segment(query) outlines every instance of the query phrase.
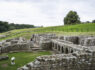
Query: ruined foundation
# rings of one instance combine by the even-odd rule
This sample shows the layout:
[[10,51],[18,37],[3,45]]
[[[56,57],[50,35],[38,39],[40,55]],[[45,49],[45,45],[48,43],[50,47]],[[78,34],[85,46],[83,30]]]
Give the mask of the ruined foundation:
[[14,51],[12,52],[17,51],[28,51],[30,49],[30,45],[28,41],[21,37],[20,38],[10,39],[0,42],[0,53],[6,53],[11,52]]
[[22,67],[21,67],[16,70],[95,70],[95,37],[91,36],[61,36],[59,37],[54,34],[35,34],[32,36],[32,40],[34,43],[35,44],[41,48],[45,50],[51,50],[55,52],[57,54],[53,55],[50,55],[40,56],[35,59],[36,60],[27,64]]

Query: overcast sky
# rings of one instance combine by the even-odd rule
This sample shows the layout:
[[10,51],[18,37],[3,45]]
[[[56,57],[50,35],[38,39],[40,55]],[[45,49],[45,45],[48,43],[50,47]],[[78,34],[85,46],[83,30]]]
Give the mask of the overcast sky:
[[81,19],[81,21],[90,21],[94,19],[95,19],[95,0],[0,0],[0,20],[3,21],[7,21],[11,23],[14,22],[14,23],[25,24],[32,24],[38,26],[50,26],[63,25],[63,19],[70,10],[72,10],[77,11],[77,12]]

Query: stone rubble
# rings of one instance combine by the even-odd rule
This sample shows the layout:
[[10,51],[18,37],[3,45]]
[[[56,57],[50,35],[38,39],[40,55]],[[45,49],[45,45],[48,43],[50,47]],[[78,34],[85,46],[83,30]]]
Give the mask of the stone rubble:
[[1,60],[5,60],[9,59],[8,55],[0,55],[0,62]]

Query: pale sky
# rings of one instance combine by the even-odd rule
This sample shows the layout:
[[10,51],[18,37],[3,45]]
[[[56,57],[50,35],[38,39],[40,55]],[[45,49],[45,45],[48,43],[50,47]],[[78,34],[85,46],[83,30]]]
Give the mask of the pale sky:
[[77,11],[77,12],[81,19],[81,21],[90,21],[95,19],[95,0],[0,0],[0,20],[3,21],[7,21],[11,23],[14,22],[12,23],[25,24],[32,24],[36,26],[52,26],[63,25],[63,19],[70,10],[72,10]]

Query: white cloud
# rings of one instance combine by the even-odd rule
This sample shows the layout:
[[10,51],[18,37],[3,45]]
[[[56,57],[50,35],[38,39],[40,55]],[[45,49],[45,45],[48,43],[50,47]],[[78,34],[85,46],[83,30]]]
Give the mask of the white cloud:
[[47,26],[52,26],[59,25],[63,25],[63,19],[70,10],[74,10],[78,12],[79,16],[80,16],[82,21],[92,20],[95,19],[95,13],[94,15],[95,10],[94,9],[95,5],[94,4],[94,0],[90,1],[92,0],[76,0],[78,1],[74,0],[26,0],[28,1],[24,0],[4,0],[0,1],[0,20],[12,22],[17,23],[23,24],[21,23],[28,24],[33,24],[37,26],[42,26],[40,25]]
[[40,9],[35,7],[32,5],[27,3],[23,3],[11,2],[5,2],[7,3],[3,2],[0,4],[0,10],[1,8],[0,15],[1,16],[0,19],[3,20],[13,22],[20,23],[33,24],[38,25],[39,23],[43,23],[43,19],[45,22],[47,19],[46,20],[46,15],[43,15],[40,11]]

